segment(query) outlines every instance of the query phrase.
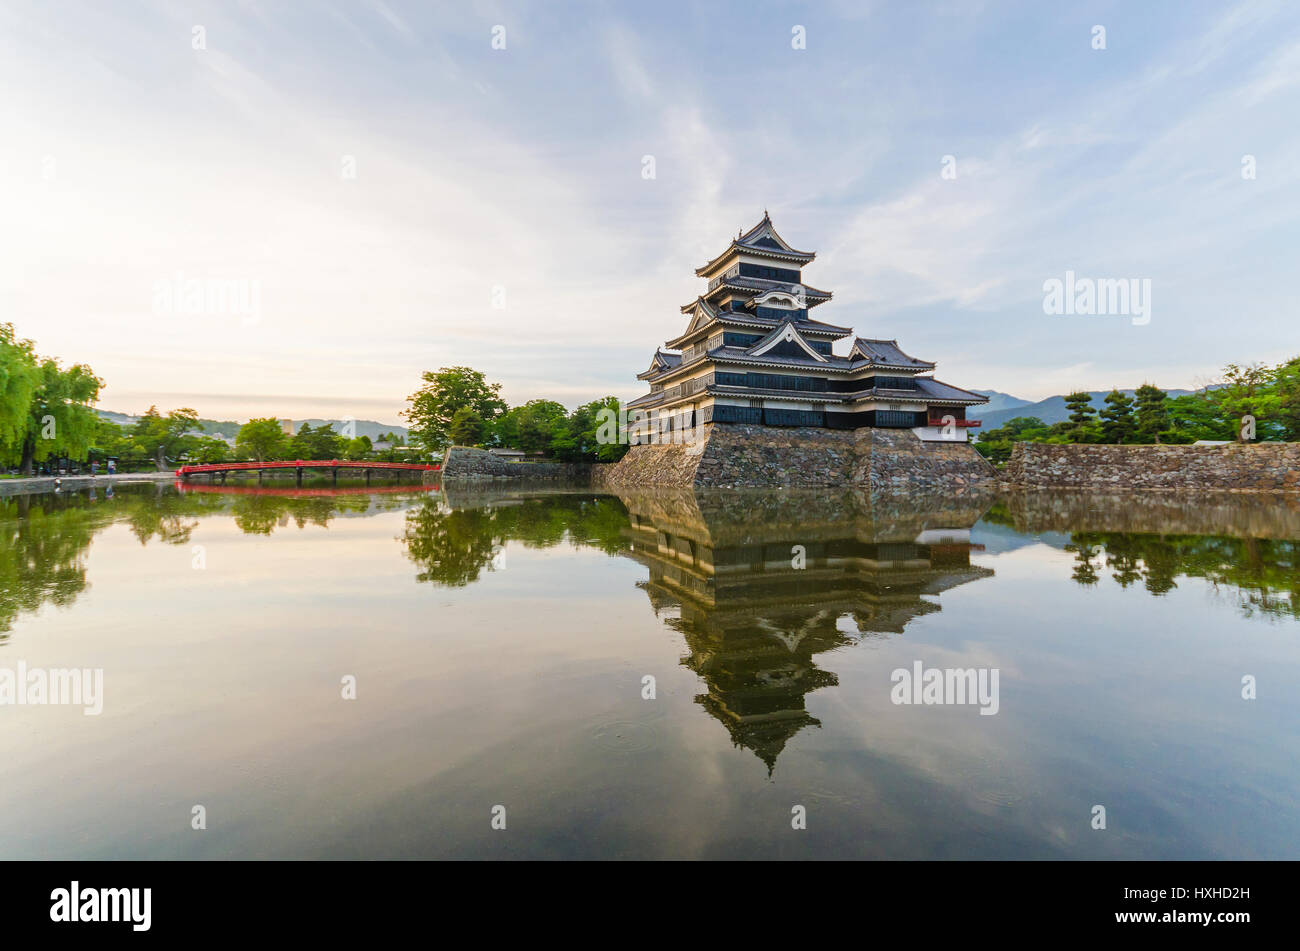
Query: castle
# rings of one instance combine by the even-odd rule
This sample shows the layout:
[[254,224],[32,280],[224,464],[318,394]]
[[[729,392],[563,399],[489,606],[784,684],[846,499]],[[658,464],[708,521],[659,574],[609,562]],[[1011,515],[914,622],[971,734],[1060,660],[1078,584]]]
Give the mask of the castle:
[[851,430],[860,428],[911,429],[922,441],[967,441],[966,431],[980,423],[967,418],[968,409],[988,402],[986,397],[937,380],[932,374],[936,364],[907,355],[894,340],[855,337],[846,355],[835,355],[831,345],[852,335],[853,330],[813,319],[809,311],[831,299],[832,293],[803,284],[802,268],[815,260],[815,253],[793,249],[776,231],[767,213],[757,225],[736,237],[723,252],[695,271],[708,282],[706,292],[680,309],[690,318],[686,331],[656,351],[649,367],[637,377],[650,385],[650,391],[627,405],[638,421],[632,428],[635,443],[672,442],[697,425],[724,423]]

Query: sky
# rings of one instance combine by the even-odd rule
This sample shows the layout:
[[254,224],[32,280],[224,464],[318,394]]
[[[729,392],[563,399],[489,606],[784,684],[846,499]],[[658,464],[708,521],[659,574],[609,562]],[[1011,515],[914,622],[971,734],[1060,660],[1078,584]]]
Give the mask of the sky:
[[[693,272],[768,212],[786,241],[819,254],[803,277],[835,295],[813,315],[937,362],[940,380],[1034,399],[1078,389],[1211,383],[1225,363],[1279,362],[1300,353],[1295,290],[1300,220],[1300,4],[1279,2],[884,3],[348,2],[4,2],[0,4],[0,315],[45,354],[90,365],[107,383],[100,407],[127,412],[190,406],[209,418],[345,416],[394,422],[425,371],[462,364],[484,371],[511,405],[542,397],[572,406],[609,394],[632,398],[654,349],[686,328],[679,310],[705,288]],[[1046,282],[1077,278],[1150,281],[1149,317],[1044,313]]]

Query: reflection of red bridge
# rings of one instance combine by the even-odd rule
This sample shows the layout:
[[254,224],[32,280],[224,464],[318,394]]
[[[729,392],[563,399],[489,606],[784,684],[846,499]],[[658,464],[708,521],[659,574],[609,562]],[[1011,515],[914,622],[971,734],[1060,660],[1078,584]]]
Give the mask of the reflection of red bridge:
[[231,495],[264,495],[282,498],[336,498],[348,495],[364,494],[369,495],[382,494],[406,494],[422,491],[437,491],[437,485],[394,485],[369,487],[319,488],[298,488],[263,486],[213,485],[178,481],[174,484],[179,491]]
[[337,482],[339,469],[359,469],[364,471],[367,484],[369,484],[372,471],[398,473],[399,477],[401,472],[437,472],[441,467],[434,465],[410,463],[327,460],[296,460],[292,461],[278,461],[210,464],[181,466],[176,471],[176,476],[183,481],[188,481],[193,475],[208,474],[211,479],[219,476],[223,485],[227,475],[232,472],[257,471],[259,483],[264,470],[295,470],[297,485],[301,485],[304,469],[331,470],[333,482]]

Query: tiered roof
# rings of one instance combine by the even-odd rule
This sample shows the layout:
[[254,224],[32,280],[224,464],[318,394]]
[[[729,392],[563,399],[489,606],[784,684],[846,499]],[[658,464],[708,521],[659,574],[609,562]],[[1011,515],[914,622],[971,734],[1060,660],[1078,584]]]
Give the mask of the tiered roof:
[[886,340],[866,338],[856,338],[849,356],[850,360],[857,359],[865,361],[871,365],[883,368],[916,371],[935,368],[936,363],[920,360],[909,356],[900,349],[896,340]]
[[649,380],[681,365],[682,358],[680,353],[665,352],[661,349],[657,349],[648,369],[637,375],[638,379]]
[[763,219],[747,232],[740,233],[723,252],[704,265],[696,269],[697,276],[706,277],[716,270],[731,257],[743,253],[801,264],[809,263],[816,258],[815,252],[797,251],[777,233],[765,209]]
[[[896,340],[855,337],[846,357],[825,353],[827,344],[851,335],[852,329],[807,318],[808,309],[831,298],[831,293],[777,278],[814,260],[815,253],[795,249],[778,234],[766,212],[759,223],[730,242],[725,250],[695,272],[711,281],[706,293],[680,308],[690,319],[684,332],[656,352],[649,368],[637,377],[663,387],[628,404],[637,407],[676,403],[704,390],[693,386],[682,393],[672,382],[689,376],[701,362],[756,368],[808,369],[819,375],[854,375],[880,370],[862,378],[863,389],[855,392],[788,391],[709,384],[706,391],[832,403],[875,397],[888,400],[919,399],[971,406],[986,402],[987,398],[919,374],[934,370],[936,363],[915,358],[901,350]],[[740,274],[741,256],[770,259],[776,277],[760,277]],[[702,342],[723,330],[748,335],[749,341],[706,349]],[[745,309],[734,310],[721,307],[717,303],[730,289]],[[908,386],[889,386],[892,377],[909,377]]]

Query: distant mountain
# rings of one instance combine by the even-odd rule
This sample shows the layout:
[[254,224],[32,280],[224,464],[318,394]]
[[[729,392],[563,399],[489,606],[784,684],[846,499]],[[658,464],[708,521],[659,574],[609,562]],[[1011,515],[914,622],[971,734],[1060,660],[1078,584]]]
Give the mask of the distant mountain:
[[[1012,418],[1021,417],[1035,417],[1048,424],[1067,421],[1069,414],[1063,395],[1056,395],[1035,403],[1017,400],[1015,405],[990,410],[983,406],[970,408],[969,415],[982,421],[981,432],[999,428]],[[1104,407],[1104,401],[1110,390],[1100,391],[1089,391],[1092,406],[1099,411]],[[1181,389],[1166,390],[1168,397],[1187,395],[1196,391]],[[1120,391],[1131,397],[1135,394],[1135,389],[1125,389]],[[983,395],[990,392],[975,390]]]
[[107,419],[123,427],[131,425],[135,422],[138,417],[136,417],[116,412],[99,409],[97,412],[100,417]]
[[987,413],[999,411],[1003,409],[1011,409],[1017,407],[1030,405],[1031,401],[1021,399],[999,391],[974,389],[973,392],[989,398],[989,402],[977,408],[982,412]]
[[[367,436],[375,442],[381,434],[393,433],[405,439],[408,435],[408,429],[402,426],[367,420],[354,420],[355,436]],[[206,435],[219,435],[234,439],[242,423],[232,421],[220,421],[199,419]],[[344,421],[337,419],[325,419],[313,418],[304,420],[293,420],[293,430],[298,431],[305,422],[315,428],[326,423],[332,424],[336,432],[342,432]],[[139,417],[101,409],[97,411],[100,416],[125,427],[134,424]]]

